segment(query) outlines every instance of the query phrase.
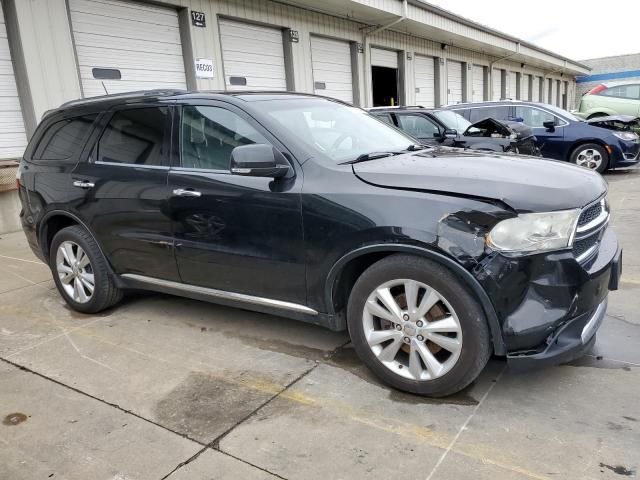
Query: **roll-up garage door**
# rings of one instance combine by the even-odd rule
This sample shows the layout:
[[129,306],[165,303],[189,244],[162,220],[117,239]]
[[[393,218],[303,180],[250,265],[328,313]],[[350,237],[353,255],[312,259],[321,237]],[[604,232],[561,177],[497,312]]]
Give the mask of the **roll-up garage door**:
[[377,66],[398,69],[398,52],[396,51],[375,48],[371,47],[371,66]]
[[473,65],[472,74],[472,102],[480,102],[484,101],[485,80],[484,71],[484,67],[480,65]]
[[532,91],[532,96],[531,100],[535,102],[539,102],[540,100],[540,77],[538,76],[533,76]]
[[260,26],[226,19],[220,19],[220,33],[225,81],[225,85],[228,90],[254,90],[259,89],[285,91],[287,87],[282,30],[277,28]]
[[0,118],[0,159],[21,158],[27,143],[24,124],[16,84],[3,13],[0,4],[0,110],[2,114]]
[[416,104],[422,106],[431,108],[435,107],[435,59],[432,57],[428,57],[417,55],[415,57],[414,69],[416,93]]
[[338,40],[311,36],[311,50],[314,87],[314,93],[339,99],[348,103],[353,103],[353,86],[352,67],[351,48],[349,42]]
[[447,62],[447,77],[448,99],[448,103],[451,104],[461,103],[463,100],[462,62],[458,62],[449,60]]
[[517,93],[517,72],[509,71],[507,78],[507,88],[506,97],[509,99],[516,99]]
[[531,101],[531,89],[533,85],[533,76],[529,74],[525,74],[527,75],[524,75],[524,82],[522,86],[522,96],[521,94],[522,99],[527,101]]
[[105,94],[105,87],[109,93],[162,88],[186,89],[186,81],[177,10],[139,3],[116,0],[69,0],[69,4],[74,42],[78,59],[83,95],[87,97]]
[[502,69],[493,69],[492,74],[492,100],[496,101],[502,99]]

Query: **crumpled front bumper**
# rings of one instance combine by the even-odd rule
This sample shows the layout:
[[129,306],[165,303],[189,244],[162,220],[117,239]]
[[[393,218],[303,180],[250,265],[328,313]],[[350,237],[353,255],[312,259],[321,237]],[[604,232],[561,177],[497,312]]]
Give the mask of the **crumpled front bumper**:
[[607,297],[593,312],[581,316],[569,322],[560,328],[548,341],[548,345],[544,350],[536,352],[525,352],[508,354],[507,359],[510,370],[514,372],[523,372],[541,368],[547,366],[570,362],[590,351],[595,342],[596,332],[605,318],[608,301]]

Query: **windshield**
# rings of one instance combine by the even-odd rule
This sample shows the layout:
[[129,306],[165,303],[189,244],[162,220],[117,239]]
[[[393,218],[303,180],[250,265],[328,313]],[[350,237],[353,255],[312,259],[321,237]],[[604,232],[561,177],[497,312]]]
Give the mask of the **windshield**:
[[462,116],[454,111],[447,111],[434,111],[433,114],[444,124],[446,128],[450,129],[454,129],[458,131],[458,133],[464,133],[471,124],[471,123]]
[[569,120],[578,122],[583,120],[579,119],[569,112],[553,105],[548,104],[544,104],[544,107],[553,112]]
[[254,102],[254,106],[264,114],[277,122],[313,152],[323,155],[338,163],[355,160],[363,155],[384,152],[395,152],[407,149],[417,141],[393,127],[377,119],[361,109],[344,105],[333,101],[315,98],[290,100]]

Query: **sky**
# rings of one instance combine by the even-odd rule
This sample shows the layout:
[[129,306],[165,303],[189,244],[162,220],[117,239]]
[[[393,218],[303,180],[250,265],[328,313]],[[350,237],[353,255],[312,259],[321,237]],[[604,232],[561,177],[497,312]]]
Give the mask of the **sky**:
[[425,0],[428,2],[468,19],[519,38],[574,60],[580,60],[633,53],[640,53],[640,0],[613,0],[609,2],[590,0],[537,0],[526,2],[519,0]]

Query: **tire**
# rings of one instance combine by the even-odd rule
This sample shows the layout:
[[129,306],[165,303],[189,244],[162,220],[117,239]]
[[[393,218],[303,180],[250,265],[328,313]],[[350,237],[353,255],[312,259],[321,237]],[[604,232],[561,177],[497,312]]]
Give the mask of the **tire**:
[[584,143],[574,148],[570,156],[570,162],[582,167],[597,171],[598,173],[602,173],[607,169],[609,161],[609,156],[604,147],[594,143]]
[[610,115],[605,113],[599,112],[591,114],[588,118],[588,120],[593,119],[600,117],[604,117]]
[[[486,365],[492,351],[487,321],[480,305],[451,271],[436,262],[412,255],[394,254],[383,259],[369,267],[357,280],[350,295],[347,312],[348,327],[352,342],[359,357],[384,383],[400,390],[426,396],[438,397],[445,396],[458,392],[474,381]],[[382,303],[376,300],[386,287],[401,310],[399,316],[389,313],[393,308],[383,308]],[[409,321],[401,320],[402,314],[410,312],[407,304],[421,305],[421,300],[433,299],[423,305],[427,312],[423,315],[414,309]],[[388,361],[397,345],[397,334],[401,337],[401,344],[392,361]],[[370,347],[369,341],[375,343],[386,336],[394,338]],[[437,328],[435,321],[442,319],[447,321]],[[399,282],[405,285],[415,282],[411,288],[396,284]],[[446,344],[451,351],[432,341]],[[435,297],[438,301],[431,307],[427,308]],[[412,359],[421,369],[412,367]],[[432,358],[436,359],[442,368],[434,364]],[[409,289],[417,293],[407,295]],[[383,316],[372,314],[372,309]],[[392,318],[396,323],[389,322],[388,318]],[[407,297],[417,299],[410,302]]]
[[[56,233],[51,243],[49,263],[57,288],[63,298],[74,310],[84,313],[97,313],[119,302],[122,297],[122,291],[116,287],[110,274],[107,262],[94,238],[83,228],[77,225],[65,228]],[[91,290],[91,278],[93,282],[93,290]]]

